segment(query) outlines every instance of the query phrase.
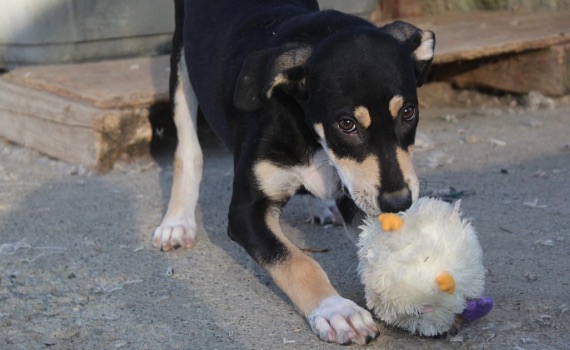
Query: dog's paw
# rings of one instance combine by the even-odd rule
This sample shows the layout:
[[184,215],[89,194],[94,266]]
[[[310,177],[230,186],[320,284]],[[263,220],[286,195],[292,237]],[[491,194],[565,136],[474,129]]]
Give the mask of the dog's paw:
[[169,221],[165,220],[160,226],[156,228],[153,234],[152,241],[153,246],[160,249],[162,251],[168,251],[183,248],[191,248],[193,245],[195,237],[195,227],[184,221]]
[[352,301],[338,296],[334,296],[324,299],[319,306],[308,317],[309,323],[312,329],[322,340],[330,342],[335,342],[339,344],[348,344],[355,343],[361,345],[367,344],[379,335],[379,330],[370,313]]
[[306,221],[314,225],[316,223],[322,225],[342,225],[342,221],[341,216],[337,209],[336,204],[333,200],[324,200],[311,196],[307,196],[306,201],[308,211],[310,216]]

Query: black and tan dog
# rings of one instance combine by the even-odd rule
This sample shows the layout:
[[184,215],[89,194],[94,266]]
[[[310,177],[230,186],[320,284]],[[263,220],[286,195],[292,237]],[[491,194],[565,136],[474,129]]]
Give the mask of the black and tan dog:
[[404,22],[395,22],[379,29],[365,20],[334,11],[319,11],[317,0],[176,0],[176,27],[173,42],[171,92],[179,142],[175,156],[173,188],[168,210],[161,224],[154,232],[153,244],[165,251],[192,246],[196,229],[195,212],[202,169],[202,153],[196,132],[196,116],[200,107],[213,130],[234,155],[233,193],[229,211],[229,235],[263,266],[309,322],[313,331],[326,341],[365,344],[378,335],[378,329],[369,312],[339,295],[320,266],[291,243],[284,235],[279,224],[280,211],[291,195],[306,191],[319,198],[335,198],[347,218],[355,207],[369,215],[406,210],[418,196],[418,181],[411,162],[411,156],[419,116],[416,87],[423,83],[432,61],[435,39],[432,32],[424,31]]

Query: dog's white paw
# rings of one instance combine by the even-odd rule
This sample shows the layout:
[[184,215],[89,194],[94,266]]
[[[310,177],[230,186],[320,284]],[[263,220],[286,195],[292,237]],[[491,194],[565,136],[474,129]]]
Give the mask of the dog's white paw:
[[360,345],[364,345],[368,343],[379,335],[379,330],[370,313],[352,301],[338,296],[333,296],[323,300],[319,306],[310,315],[308,319],[312,329],[322,340],[330,342],[335,342],[339,344],[345,344],[356,343]]
[[195,237],[195,225],[191,225],[189,221],[182,220],[174,221],[164,220],[159,227],[156,228],[153,234],[152,242],[154,247],[158,248],[162,251],[168,251],[183,248],[191,248],[193,245]]

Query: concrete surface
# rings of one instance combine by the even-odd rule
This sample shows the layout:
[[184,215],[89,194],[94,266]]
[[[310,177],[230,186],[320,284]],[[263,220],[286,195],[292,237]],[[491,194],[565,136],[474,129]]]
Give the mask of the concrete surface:
[[[150,236],[165,210],[173,174],[167,158],[118,166],[105,176],[94,176],[82,168],[45,158],[31,151],[0,142],[0,349],[345,349],[319,341],[266,274],[226,234],[226,215],[231,189],[231,156],[206,134],[204,178],[198,212],[199,228],[196,245],[192,250],[165,254],[151,248]],[[494,102],[486,107],[423,110],[415,158],[424,193],[451,193],[463,199],[463,209],[479,233],[488,270],[487,293],[495,299],[496,309],[482,320],[465,325],[458,336],[436,339],[421,338],[383,326],[381,336],[368,347],[374,349],[570,349],[570,205],[570,106],[549,100],[529,100],[530,108]],[[299,246],[327,252],[311,253],[323,266],[340,292],[362,305],[365,297],[356,272],[356,250],[341,227],[325,228],[307,223],[302,197],[289,202],[283,217],[285,231]],[[480,102],[459,94],[456,99],[471,104]]]

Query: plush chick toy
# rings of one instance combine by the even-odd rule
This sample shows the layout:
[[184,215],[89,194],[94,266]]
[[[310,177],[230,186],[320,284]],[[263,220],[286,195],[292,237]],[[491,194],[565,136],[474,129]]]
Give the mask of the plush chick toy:
[[485,273],[482,261],[482,251],[476,234],[471,224],[460,216],[459,202],[453,205],[437,199],[422,197],[405,212],[398,214],[383,214],[376,218],[369,218],[362,227],[362,231],[359,238],[359,263],[358,270],[365,288],[365,295],[368,307],[384,322],[424,336],[435,336],[446,332],[451,329],[458,314],[469,320],[474,320],[487,314],[493,306],[492,298],[482,297],[484,289]]

